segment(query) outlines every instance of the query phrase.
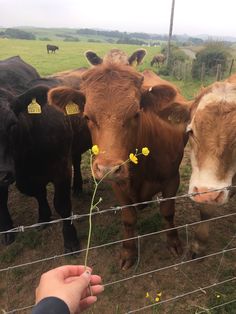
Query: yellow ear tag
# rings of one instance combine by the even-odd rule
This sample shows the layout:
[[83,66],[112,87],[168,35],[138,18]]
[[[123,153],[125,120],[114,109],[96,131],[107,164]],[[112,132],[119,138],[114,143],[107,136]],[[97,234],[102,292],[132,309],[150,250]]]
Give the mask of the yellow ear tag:
[[27,109],[29,114],[41,114],[42,110],[41,112],[41,106],[37,103],[35,98],[31,100],[33,101],[28,105]]
[[73,102],[71,102],[67,104],[65,108],[67,116],[68,115],[70,115],[79,114],[80,112],[78,105]]

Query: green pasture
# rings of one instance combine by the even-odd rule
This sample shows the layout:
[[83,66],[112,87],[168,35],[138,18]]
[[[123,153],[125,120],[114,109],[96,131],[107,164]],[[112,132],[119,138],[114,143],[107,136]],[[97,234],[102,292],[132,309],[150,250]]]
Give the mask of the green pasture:
[[[0,60],[13,56],[18,55],[25,61],[35,67],[42,76],[50,75],[54,73],[79,67],[89,66],[84,55],[85,51],[92,50],[101,56],[102,56],[108,51],[113,48],[119,48],[130,54],[141,46],[116,44],[102,43],[74,42],[53,41],[27,40],[0,39]],[[160,52],[160,47],[145,47],[148,53],[142,66],[140,66],[140,71],[150,66],[150,61],[155,54]],[[53,44],[59,46],[59,50],[54,54],[47,54],[46,47],[47,44]]]

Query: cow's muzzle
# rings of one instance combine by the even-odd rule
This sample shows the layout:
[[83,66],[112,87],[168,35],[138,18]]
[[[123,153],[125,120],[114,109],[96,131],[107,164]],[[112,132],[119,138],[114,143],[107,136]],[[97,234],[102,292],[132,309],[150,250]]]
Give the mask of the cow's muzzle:
[[124,161],[117,161],[112,163],[100,161],[98,159],[93,162],[93,172],[96,179],[99,180],[103,179],[115,181],[120,181],[126,179],[128,176],[128,169],[127,164],[124,163]]
[[221,205],[227,202],[229,197],[229,192],[226,190],[218,190],[217,188],[215,192],[214,189],[215,188],[200,187],[196,187],[195,185],[192,192],[195,193],[200,193],[191,197],[195,202],[201,203],[205,203],[217,205]]

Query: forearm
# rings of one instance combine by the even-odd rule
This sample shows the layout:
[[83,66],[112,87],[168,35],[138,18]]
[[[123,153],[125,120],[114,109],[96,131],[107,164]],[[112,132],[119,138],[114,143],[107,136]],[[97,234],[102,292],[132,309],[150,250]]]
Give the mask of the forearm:
[[65,302],[58,298],[54,297],[49,297],[42,299],[33,309],[32,314],[46,314],[44,313],[51,314],[70,314],[69,308],[68,307]]

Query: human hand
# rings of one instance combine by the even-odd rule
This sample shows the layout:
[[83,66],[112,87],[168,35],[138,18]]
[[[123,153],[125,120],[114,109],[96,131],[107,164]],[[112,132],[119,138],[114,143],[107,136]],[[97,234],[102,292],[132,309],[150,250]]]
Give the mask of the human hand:
[[101,277],[97,275],[91,275],[91,268],[87,267],[80,265],[79,266],[73,265],[66,265],[51,270],[43,274],[41,277],[39,285],[36,290],[36,304],[44,298],[49,297],[57,297],[64,301],[67,305],[69,307],[70,313],[78,313],[86,309],[90,306],[97,301],[96,295],[100,293],[104,290],[103,286],[101,284]]

